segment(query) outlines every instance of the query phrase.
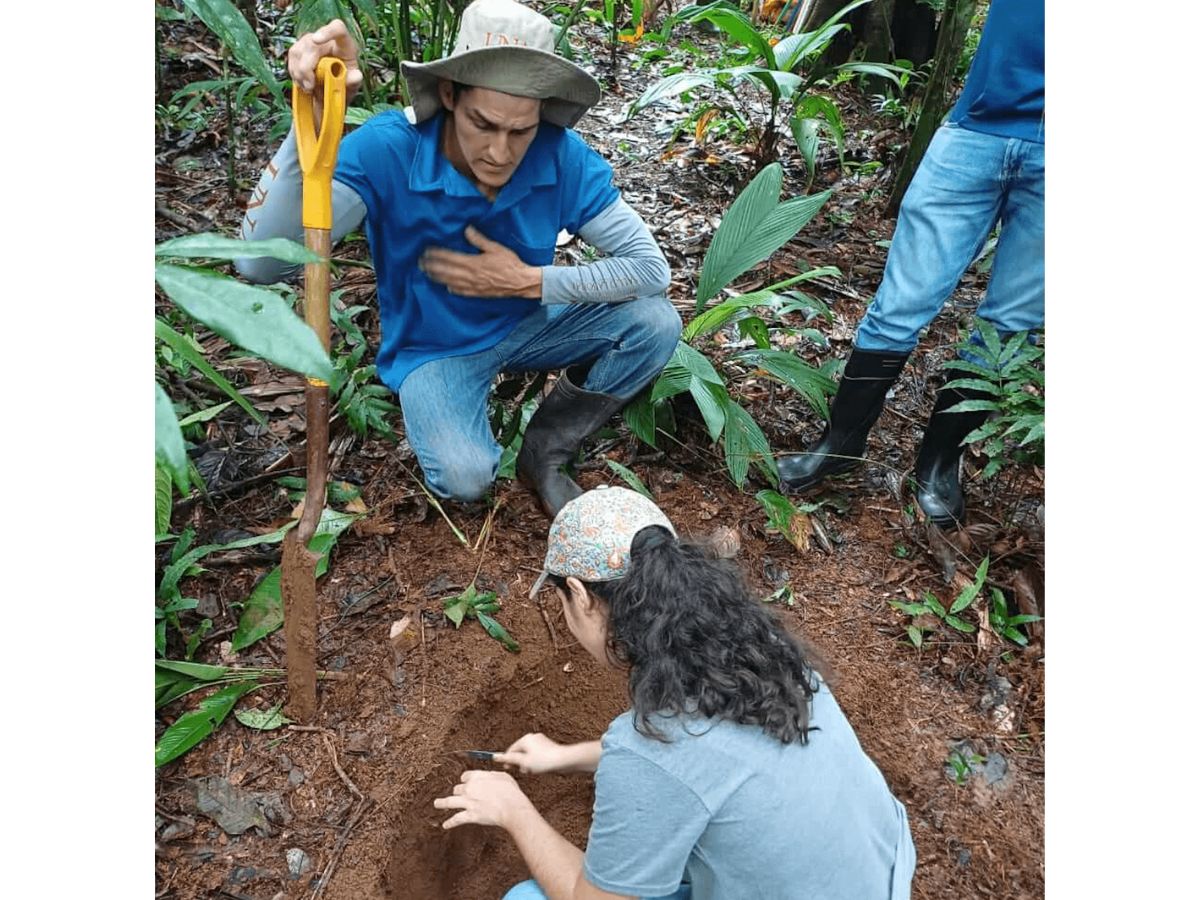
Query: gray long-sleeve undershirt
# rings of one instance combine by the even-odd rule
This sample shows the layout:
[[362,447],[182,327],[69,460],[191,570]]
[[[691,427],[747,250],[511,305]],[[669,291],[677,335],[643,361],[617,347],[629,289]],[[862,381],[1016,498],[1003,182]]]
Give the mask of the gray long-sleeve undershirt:
[[[579,229],[579,236],[607,257],[580,266],[542,266],[542,304],[620,302],[664,293],[670,283],[670,269],[662,253],[641,217],[619,198]],[[240,229],[243,240],[285,237],[303,243],[301,175],[293,127],[263,173],[249,204]],[[334,178],[332,240],[336,242],[361,224],[368,210],[356,191]],[[235,268],[244,277],[256,283],[272,283],[299,271],[299,267],[268,257],[235,259]]]

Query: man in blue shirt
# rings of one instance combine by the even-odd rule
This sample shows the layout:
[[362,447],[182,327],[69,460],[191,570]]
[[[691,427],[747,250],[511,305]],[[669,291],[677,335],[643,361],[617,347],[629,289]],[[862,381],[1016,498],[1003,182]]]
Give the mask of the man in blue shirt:
[[[922,330],[933,320],[996,225],[1001,225],[989,286],[976,315],[994,326],[1001,335],[1040,328],[1044,322],[1044,10],[1042,0],[993,0],[965,88],[946,121],[934,137],[904,197],[880,287],[861,322],[832,407],[830,421],[821,439],[806,452],[779,460],[780,483],[794,492],[814,488],[827,476],[847,471],[861,461],[868,435]],[[938,394],[915,466],[918,503],[930,520],[940,527],[960,526],[966,513],[959,476],[963,440],[986,420],[987,411],[955,412],[951,408],[968,399],[995,399],[990,393],[945,387]]]
[[[412,101],[412,119],[397,111],[374,116],[342,141],[334,177],[334,241],[364,222],[378,282],[382,337],[376,361],[380,378],[400,396],[407,436],[433,493],[458,500],[479,500],[493,483],[501,454],[488,422],[487,396],[494,377],[501,371],[565,370],[528,424],[516,467],[550,516],[581,490],[562,469],[573,461],[581,443],[656,376],[673,353],[681,329],[679,316],[664,295],[671,277],[666,261],[644,223],[612,186],[613,169],[570,128],[600,97],[598,84],[584,70],[554,54],[556,30],[550,21],[513,0],[477,0],[465,10],[454,52],[441,61],[403,66]],[[241,229],[245,239],[301,235],[298,163],[293,132],[264,172]],[[336,20],[297,41],[289,53],[289,71],[297,85],[312,92],[318,59],[332,55],[346,62],[349,94],[361,83],[356,46],[342,22]],[[608,256],[583,267],[553,266],[557,238],[562,230],[577,234]],[[238,270],[254,281],[272,281],[286,269],[267,258],[238,260]]]

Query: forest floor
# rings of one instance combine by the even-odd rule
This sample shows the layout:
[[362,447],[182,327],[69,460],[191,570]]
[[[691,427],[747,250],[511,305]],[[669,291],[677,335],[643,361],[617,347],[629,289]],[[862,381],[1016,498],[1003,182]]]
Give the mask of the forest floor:
[[[419,469],[396,420],[398,443],[356,436],[339,420],[332,428],[332,479],[357,485],[367,512],[339,539],[320,590],[318,666],[343,676],[321,684],[314,726],[256,732],[231,718],[213,735],[156,777],[156,893],[157,897],[305,898],[498,898],[527,871],[504,833],[471,826],[443,832],[431,799],[448,793],[465,766],[453,751],[502,748],[528,730],[566,741],[597,738],[627,703],[621,678],[599,669],[572,639],[558,610],[527,598],[544,553],[547,522],[533,497],[514,481],[498,482],[493,511],[449,504],[446,510],[471,543],[465,547],[428,503],[413,475]],[[789,586],[777,612],[825,658],[834,691],[863,745],[908,811],[919,860],[912,893],[916,898],[1038,897],[1044,884],[1044,637],[1036,625],[1025,649],[983,629],[972,635],[936,629],[919,651],[906,641],[908,618],[888,604],[932,593],[945,603],[973,579],[978,561],[990,557],[989,582],[1044,613],[1043,473],[1021,466],[981,483],[977,458],[967,453],[968,528],[948,536],[914,522],[905,483],[936,388],[936,377],[984,290],[986,276],[971,270],[915,352],[871,438],[864,468],[830,484],[812,518],[819,533],[803,553],[767,526],[752,483],[739,492],[698,424],[681,414],[679,440],[653,452],[621,426],[589,442],[578,480],[586,487],[619,482],[605,458],[633,469],[683,535],[702,536],[728,525],[741,539],[737,562],[764,599]],[[666,151],[671,126],[687,113],[669,105],[625,122],[624,107],[650,83],[650,68],[622,45],[615,89],[599,33],[582,27],[585,63],[609,89],[577,130],[612,163],[622,195],[649,223],[673,268],[672,301],[689,318],[699,267],[715,224],[752,170],[747,148],[719,137],[699,147],[688,132]],[[847,121],[847,170],[825,149],[814,189],[833,188],[832,199],[794,241],[734,285],[740,292],[771,283],[807,266],[836,265],[844,275],[811,287],[834,317],[817,324],[830,346],[799,342],[792,348],[813,364],[847,354],[857,321],[879,283],[893,222],[884,215],[888,187],[906,134],[849,84],[836,89]],[[204,544],[279,528],[294,504],[270,474],[303,474],[303,380],[241,357],[220,367],[270,418],[267,430],[232,412],[215,419],[195,455],[213,499],[177,503],[172,531],[193,527]],[[156,150],[157,238],[210,230],[233,234],[257,176],[275,148],[260,126],[244,128],[232,155],[223,118],[216,116],[201,130],[158,130]],[[282,630],[229,658],[227,644],[239,604],[278,562],[277,548],[214,554],[185,586],[214,624],[196,659],[272,667],[284,659]],[[738,338],[735,331],[704,347],[778,452],[802,449],[820,433],[821,421],[795,392],[720,361]],[[521,777],[522,786],[553,825],[579,846],[585,844],[591,808],[591,780],[582,776]],[[499,619],[521,646],[512,654],[470,620],[457,629],[442,614],[442,599],[464,590],[477,572],[476,585],[499,595]],[[179,51],[167,63],[165,92],[212,74],[216,41],[200,27],[175,25],[165,32]],[[197,796],[218,789],[261,810],[260,825],[236,835],[198,810]],[[343,304],[368,304],[364,331],[375,347],[379,330],[372,271],[344,266],[333,279]],[[785,155],[785,195],[803,194],[802,163]],[[399,655],[389,639],[392,624],[409,616],[415,637]],[[157,734],[195,701],[193,696],[158,711]],[[248,704],[266,708],[284,698],[282,685],[252,694]],[[966,614],[986,621],[984,599]],[[337,252],[365,257],[363,242]],[[581,258],[573,243],[563,257]]]

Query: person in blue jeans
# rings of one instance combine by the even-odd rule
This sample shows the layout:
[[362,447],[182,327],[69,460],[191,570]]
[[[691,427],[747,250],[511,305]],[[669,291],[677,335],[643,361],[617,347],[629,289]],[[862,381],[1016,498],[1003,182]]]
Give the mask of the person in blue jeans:
[[[898,378],[923,329],[934,319],[999,221],[1001,227],[988,288],[976,315],[994,326],[1002,337],[1044,325],[1044,8],[1042,0],[993,0],[963,92],[933,139],[903,199],[880,287],[858,327],[854,344],[832,405],[830,420],[821,438],[806,452],[779,459],[780,480],[785,489],[798,493],[816,487],[828,476],[848,471],[861,462],[869,432],[883,409],[886,393]],[[916,462],[917,501],[929,519],[942,528],[961,524],[966,513],[959,474],[963,439],[986,420],[987,412],[957,412],[950,409],[965,399],[995,399],[972,389],[944,388],[938,393]]]
[[602,664],[625,672],[632,708],[612,721],[602,739],[564,746],[541,734],[525,734],[493,760],[533,777],[548,772],[594,772],[594,808],[586,849],[576,848],[546,822],[508,771],[470,770],[434,807],[454,812],[442,825],[448,829],[470,824],[503,828],[511,836],[534,877],[510,889],[504,900],[618,900],[622,898],[674,898],[678,900],[908,900],[916,857],[905,808],[891,792],[803,647],[748,588],[734,562],[718,559],[702,544],[678,539],[669,518],[648,498],[621,487],[600,487],[567,502],[551,524],[543,572],[530,594],[552,585],[569,629],[585,651]]
[[[601,96],[593,77],[554,53],[557,29],[549,20],[514,0],[477,0],[465,9],[452,55],[429,64],[402,64],[412,103],[412,118],[398,110],[375,115],[341,140],[333,186],[334,242],[364,223],[377,279],[382,335],[376,361],[379,378],[400,396],[406,434],[432,493],[468,502],[482,498],[494,482],[502,452],[488,423],[487,396],[497,373],[565,369],[528,424],[517,462],[518,475],[536,492],[549,516],[581,490],[563,468],[573,461],[583,440],[601,426],[659,373],[677,346],[681,319],[665,296],[670,269],[644,222],[618,195],[610,165],[571,128]],[[242,238],[301,237],[301,179],[293,128],[263,174],[242,220]],[[357,45],[340,19],[298,39],[289,52],[288,70],[297,85],[312,93],[319,59],[331,55],[346,62],[348,95],[362,84]],[[554,266],[556,239],[563,230],[578,235],[607,256],[585,266]],[[273,282],[294,270],[268,257],[237,259],[238,271],[252,281]]]

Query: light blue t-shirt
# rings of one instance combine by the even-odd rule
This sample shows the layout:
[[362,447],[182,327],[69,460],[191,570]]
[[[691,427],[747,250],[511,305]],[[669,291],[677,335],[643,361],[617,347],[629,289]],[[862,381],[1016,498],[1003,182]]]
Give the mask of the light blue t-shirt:
[[585,876],[594,886],[619,895],[661,898],[689,881],[695,900],[908,900],[916,856],[903,805],[894,798],[875,764],[867,757],[828,688],[822,683],[813,700],[809,743],[784,744],[764,734],[760,727],[692,719],[685,733],[679,720],[656,719],[673,741],[666,744],[635,732],[632,711],[615,718],[602,739],[602,754],[595,778],[594,814],[585,856]]
[[418,270],[418,258],[429,246],[476,254],[463,235],[468,224],[515,252],[529,266],[551,265],[560,229],[575,233],[618,199],[611,166],[575,132],[543,122],[522,161],[493,203],[453,166],[439,149],[442,114],[413,126],[399,110],[373,116],[341,141],[334,178],[356,191],[366,207],[366,232],[377,277],[382,337],[376,361],[379,378],[396,392],[409,372],[428,360],[473,353],[495,346],[523,319],[539,308],[539,301],[519,298],[471,298],[456,295]]

